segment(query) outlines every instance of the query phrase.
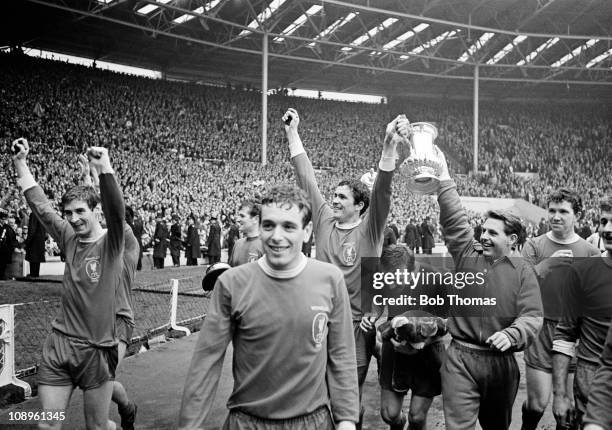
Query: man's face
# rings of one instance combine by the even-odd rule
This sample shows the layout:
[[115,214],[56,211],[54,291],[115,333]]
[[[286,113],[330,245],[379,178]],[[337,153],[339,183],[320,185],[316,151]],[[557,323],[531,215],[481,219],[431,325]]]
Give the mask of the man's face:
[[243,207],[239,210],[237,223],[240,231],[244,233],[252,233],[256,231],[259,227],[259,216],[250,216],[250,209],[247,207]]
[[90,209],[86,202],[81,200],[74,200],[65,205],[63,210],[63,214],[65,218],[71,225],[76,235],[81,239],[88,239],[92,236],[95,226],[99,224],[96,213]]
[[570,202],[564,201],[559,202],[550,202],[548,205],[548,215],[552,233],[556,236],[566,236],[573,232],[573,228],[576,221],[576,215],[573,210]]
[[511,248],[511,237],[504,232],[504,222],[498,219],[488,218],[482,226],[483,231],[481,235],[480,242],[483,247],[483,255],[496,259],[510,254]]
[[17,229],[17,225],[15,219],[16,218],[10,217],[8,219],[8,224],[15,232]]
[[333,215],[335,220],[342,223],[355,221],[359,216],[359,212],[363,206],[363,202],[356,206],[352,191],[347,185],[343,185],[336,188],[332,202]]
[[302,227],[303,217],[302,213],[295,204],[289,208],[284,204],[280,205],[274,204],[263,205],[261,209],[261,221],[260,236],[263,243],[264,252],[271,267],[276,270],[287,270],[295,268],[299,264],[301,251],[303,242],[308,239],[312,230],[312,225],[310,222],[306,227]]
[[606,250],[610,254],[612,254],[612,212],[604,211],[600,217],[600,222],[599,233],[601,236]]

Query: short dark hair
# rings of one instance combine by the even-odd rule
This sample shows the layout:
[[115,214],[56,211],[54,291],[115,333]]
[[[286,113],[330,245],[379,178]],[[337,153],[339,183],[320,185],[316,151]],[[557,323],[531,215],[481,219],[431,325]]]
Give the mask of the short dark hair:
[[383,248],[380,260],[381,267],[383,270],[390,271],[395,270],[402,267],[406,267],[410,271],[414,270],[415,264],[415,257],[413,251],[406,246],[401,244],[394,244]]
[[350,189],[356,205],[362,202],[364,203],[364,205],[360,212],[360,216],[368,209],[370,201],[370,191],[367,186],[358,180],[342,180],[338,185],[338,187],[342,186],[346,186]]
[[582,201],[578,193],[572,190],[564,188],[559,188],[550,195],[547,203],[547,207],[552,202],[557,203],[561,203],[562,201],[566,201],[571,204],[574,214],[576,214],[583,211]]
[[247,208],[248,212],[251,217],[260,216],[261,214],[261,205],[260,200],[254,198],[250,198],[244,200],[240,203],[239,210],[243,208]]
[[265,192],[261,199],[261,206],[275,204],[277,204],[288,209],[296,205],[302,214],[302,227],[304,227],[312,220],[312,212],[311,205],[305,193],[297,187],[289,184],[283,184],[274,186]]
[[491,210],[486,213],[486,217],[499,220],[504,223],[504,232],[506,235],[517,234],[517,240],[516,245],[522,245],[525,241],[527,237],[526,228],[522,221],[521,221],[519,217],[507,211],[503,210]]
[[94,209],[101,201],[100,196],[92,186],[81,185],[77,185],[69,190],[61,196],[61,201],[62,207],[66,206],[71,202],[75,200],[80,200],[86,203],[90,210],[94,210]]

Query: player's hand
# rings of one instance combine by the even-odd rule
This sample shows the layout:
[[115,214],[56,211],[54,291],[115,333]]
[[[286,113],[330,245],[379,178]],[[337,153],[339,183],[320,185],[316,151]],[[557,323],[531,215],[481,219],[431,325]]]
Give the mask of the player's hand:
[[397,117],[387,124],[385,134],[384,144],[387,145],[392,143],[393,140],[395,144],[405,139],[409,139],[412,133],[412,130],[409,122],[405,115],[402,114],[397,116]]
[[282,119],[285,127],[285,131],[288,133],[292,131],[297,132],[300,119],[297,111],[293,108],[289,108],[283,116]]
[[360,325],[360,329],[365,332],[369,332],[375,329],[375,327],[376,317],[371,315],[364,315],[361,320]]
[[550,257],[544,260],[540,264],[540,268],[539,272],[541,277],[545,277],[549,272],[557,268],[570,265],[573,261],[573,252],[568,249],[564,250],[558,250],[553,253]]
[[442,166],[441,172],[439,178],[440,181],[449,180],[451,180],[450,173],[449,174],[448,164],[445,155],[440,149],[437,145],[434,145],[434,149]]
[[568,428],[574,419],[574,411],[571,405],[571,403],[567,395],[563,394],[564,395],[554,395],[553,402],[553,414],[557,423],[558,427],[564,428]]
[[490,336],[485,342],[490,345],[490,347],[499,351],[503,352],[509,349],[512,345],[511,341],[507,334],[503,332],[499,331]]
[[77,160],[78,163],[80,168],[80,174],[82,178],[84,178],[90,175],[90,169],[89,162],[86,156],[82,154],[79,154]]
[[569,248],[564,250],[558,250],[553,253],[550,257],[552,259],[551,263],[552,263],[550,267],[554,267],[571,264],[573,261],[573,252]]
[[89,160],[90,168],[95,169],[98,174],[109,173],[114,173],[114,172],[110,163],[110,160],[107,149],[102,147],[91,147],[87,149],[86,153]]
[[25,161],[29,152],[29,146],[28,141],[24,138],[18,138],[12,142],[11,147],[14,162],[21,161]]

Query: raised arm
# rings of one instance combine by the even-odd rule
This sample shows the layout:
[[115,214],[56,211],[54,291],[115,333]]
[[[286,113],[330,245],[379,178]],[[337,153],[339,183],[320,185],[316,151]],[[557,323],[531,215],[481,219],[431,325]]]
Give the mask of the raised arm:
[[397,157],[397,146],[403,139],[408,138],[411,132],[410,122],[404,115],[400,115],[387,124],[381,157],[379,163],[379,169],[373,187],[371,195],[370,208],[367,214],[367,232],[370,243],[381,244],[384,236],[384,231],[390,208],[391,198],[391,185]]
[[472,246],[474,235],[473,230],[468,221],[468,217],[462,205],[455,183],[450,177],[446,160],[443,153],[438,150],[442,160],[443,168],[440,178],[440,187],[438,193],[438,201],[440,209],[440,222],[449,252],[457,262],[458,257],[466,252],[468,247]]
[[288,141],[291,160],[296,177],[297,184],[307,195],[311,203],[313,215],[316,217],[315,222],[315,228],[318,221],[318,216],[320,209],[324,204],[325,200],[319,189],[312,164],[307,155],[298,132],[298,127],[300,120],[298,113],[295,109],[290,108],[283,117],[284,125]]
[[31,172],[27,163],[27,156],[30,150],[29,144],[27,140],[22,137],[12,142],[13,157],[13,161],[18,184],[22,190],[34,216],[39,220],[45,229],[59,245],[63,249],[65,235],[72,231],[69,223],[62,218],[54,209],[41,188],[37,183]]
[[125,206],[122,193],[115,177],[115,173],[111,165],[107,149],[100,147],[92,147],[87,150],[87,155],[89,159],[89,163],[93,171],[97,172],[100,184],[100,195],[102,204],[102,208],[107,224],[109,245],[112,252],[117,254],[124,248],[124,240]]

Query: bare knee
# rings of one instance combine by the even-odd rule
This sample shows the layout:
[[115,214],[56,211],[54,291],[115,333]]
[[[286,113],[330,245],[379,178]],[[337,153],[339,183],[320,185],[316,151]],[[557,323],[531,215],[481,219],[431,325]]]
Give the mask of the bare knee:
[[385,423],[390,425],[400,421],[401,417],[401,404],[399,408],[395,405],[383,404],[381,407],[381,417]]
[[536,412],[544,412],[549,402],[550,396],[550,392],[543,387],[537,386],[533,386],[531,390],[528,390],[527,397],[527,409]]
[[409,421],[411,429],[424,429],[425,427],[427,416],[427,410],[409,410]]

